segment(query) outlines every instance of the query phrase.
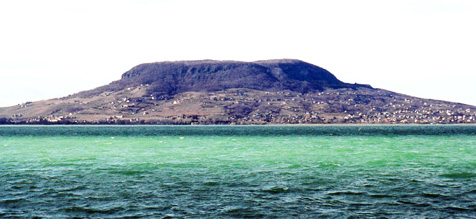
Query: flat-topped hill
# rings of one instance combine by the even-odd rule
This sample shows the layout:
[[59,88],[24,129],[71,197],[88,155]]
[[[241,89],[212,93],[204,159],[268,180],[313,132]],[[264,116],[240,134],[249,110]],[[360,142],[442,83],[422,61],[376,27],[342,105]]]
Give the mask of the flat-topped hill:
[[79,93],[80,96],[85,97],[108,91],[116,91],[121,90],[127,87],[142,85],[149,85],[148,93],[151,95],[159,97],[168,97],[185,92],[209,92],[225,90],[235,88],[242,88],[266,91],[274,91],[287,90],[305,93],[312,91],[321,91],[328,88],[345,88],[370,87],[369,85],[351,84],[345,83],[339,80],[332,74],[328,71],[322,68],[299,60],[287,59],[273,60],[252,62],[222,61],[209,60],[195,61],[160,62],[141,64],[124,73],[121,79],[110,84],[91,91]]
[[27,102],[10,107],[0,108],[0,124],[433,124],[476,123],[476,107],[452,102],[418,98],[381,89],[376,89],[368,85],[344,83],[328,71],[322,68],[299,60],[284,59],[249,62],[207,60],[147,63],[136,66],[124,73],[120,79],[107,85],[61,98],[34,102]]

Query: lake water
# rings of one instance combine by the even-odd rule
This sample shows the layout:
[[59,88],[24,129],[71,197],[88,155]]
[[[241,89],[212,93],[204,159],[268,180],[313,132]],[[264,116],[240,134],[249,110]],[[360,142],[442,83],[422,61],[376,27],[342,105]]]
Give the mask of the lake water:
[[348,218],[377,217],[400,218],[476,218],[476,125],[448,126],[0,126],[0,218],[132,218],[136,217],[155,218],[232,218],[255,217],[280,218]]

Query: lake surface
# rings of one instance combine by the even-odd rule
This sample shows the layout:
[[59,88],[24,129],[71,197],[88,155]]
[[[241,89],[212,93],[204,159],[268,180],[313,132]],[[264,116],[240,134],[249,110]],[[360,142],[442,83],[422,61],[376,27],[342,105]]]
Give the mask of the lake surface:
[[476,125],[459,125],[433,126],[0,126],[0,218],[149,218],[196,218],[210,217],[235,218],[252,217],[285,218],[348,218],[377,217],[400,218],[476,218]]

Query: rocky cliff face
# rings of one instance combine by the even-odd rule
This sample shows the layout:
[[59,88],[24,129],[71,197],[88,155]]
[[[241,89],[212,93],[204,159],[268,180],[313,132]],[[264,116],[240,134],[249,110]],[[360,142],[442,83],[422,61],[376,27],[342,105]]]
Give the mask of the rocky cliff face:
[[124,73],[120,79],[102,87],[61,98],[35,102],[29,102],[6,108],[0,108],[0,124],[161,124],[350,124],[427,124],[476,123],[476,107],[462,104],[419,98],[380,89],[375,89],[368,85],[344,83],[326,70],[317,66],[297,60],[274,60],[251,62],[221,61],[205,60],[198,61],[164,62],[141,64]]
[[174,95],[185,92],[210,92],[230,89],[233,88],[243,88],[264,91],[272,91],[287,90],[305,93],[316,90],[321,91],[328,88],[344,88],[371,87],[367,85],[351,84],[345,83],[339,80],[332,74],[328,71],[317,66],[298,60],[275,60],[251,62],[221,61],[206,60],[201,61],[164,62],[141,64],[124,73],[121,79],[98,89],[81,93],[82,97],[90,96],[107,91],[117,91],[131,86],[148,85],[149,87],[148,91],[150,95],[158,97],[160,99],[168,98]]

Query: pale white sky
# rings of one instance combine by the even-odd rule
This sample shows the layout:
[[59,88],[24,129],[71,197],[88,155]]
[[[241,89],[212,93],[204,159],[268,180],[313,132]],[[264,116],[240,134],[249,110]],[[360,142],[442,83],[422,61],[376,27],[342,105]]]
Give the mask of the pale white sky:
[[375,87],[420,97],[446,100],[476,105],[476,63],[476,1],[472,0],[259,0],[105,0],[41,0],[0,0],[0,106],[14,105],[19,103],[59,97],[104,85],[120,78],[121,74],[140,63],[160,61],[211,59],[251,61],[267,59],[296,58],[326,68],[344,82],[370,84]]

